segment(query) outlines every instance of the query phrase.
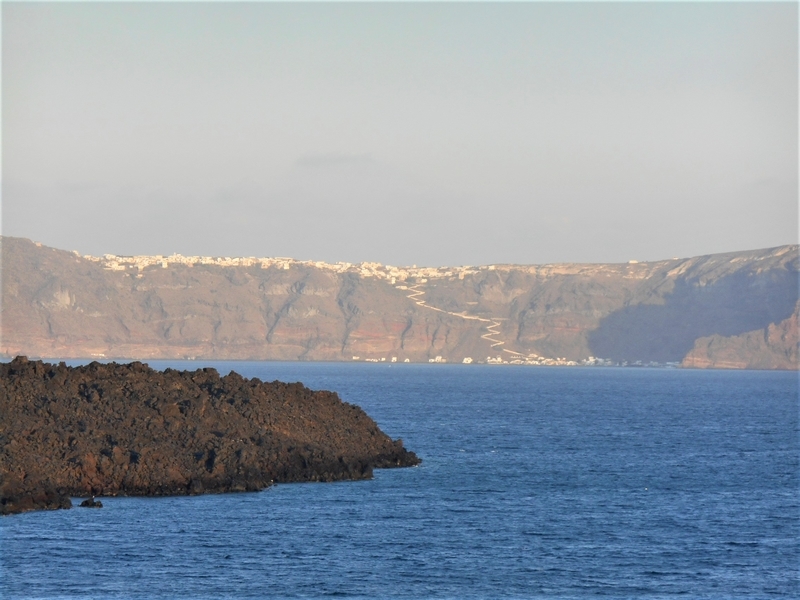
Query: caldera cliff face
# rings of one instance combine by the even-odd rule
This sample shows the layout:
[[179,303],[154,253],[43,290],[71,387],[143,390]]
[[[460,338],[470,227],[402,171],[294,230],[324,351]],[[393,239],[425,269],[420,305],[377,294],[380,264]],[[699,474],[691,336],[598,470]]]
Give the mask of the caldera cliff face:
[[414,453],[404,449],[402,441],[389,438],[361,408],[341,401],[334,392],[310,390],[299,383],[263,382],[233,373],[222,377],[213,369],[156,371],[143,364],[92,364],[75,368],[19,358],[0,366],[0,509],[5,514],[40,508],[60,508],[69,506],[69,496],[167,495],[260,490],[275,482],[324,481],[371,478],[373,468],[412,466],[421,462]]
[[266,258],[82,256],[19,238],[0,236],[2,279],[0,355],[89,359],[146,360],[162,359],[443,362],[537,364],[604,363],[670,363],[696,367],[758,365],[750,368],[798,368],[784,357],[797,353],[789,338],[777,338],[767,346],[734,339],[749,332],[761,332],[790,318],[798,302],[799,250],[794,246],[657,261],[619,264],[496,265],[447,267],[399,267],[369,263],[329,263]]

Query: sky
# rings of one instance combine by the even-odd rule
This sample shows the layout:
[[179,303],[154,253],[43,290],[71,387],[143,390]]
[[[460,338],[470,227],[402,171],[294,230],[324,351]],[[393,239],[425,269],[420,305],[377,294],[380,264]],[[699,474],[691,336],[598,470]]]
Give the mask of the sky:
[[770,247],[798,242],[798,16],[796,3],[2,3],[2,233],[85,254],[170,254],[228,256],[280,256],[336,262],[374,261],[394,265],[453,265],[650,260]]

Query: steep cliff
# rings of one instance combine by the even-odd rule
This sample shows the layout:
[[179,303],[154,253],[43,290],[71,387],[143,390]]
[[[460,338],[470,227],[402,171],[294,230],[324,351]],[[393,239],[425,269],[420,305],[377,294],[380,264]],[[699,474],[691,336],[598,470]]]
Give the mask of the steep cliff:
[[696,341],[692,349],[682,362],[682,366],[696,368],[768,369],[798,369],[799,358],[798,353],[798,322],[800,318],[800,302],[791,317],[777,324],[773,323],[767,327],[734,336],[726,336],[715,335],[701,338]]
[[509,265],[426,269],[389,267],[372,263],[349,265],[263,259],[187,260],[181,257],[160,257],[145,261],[115,257],[96,259],[35,244],[27,239],[2,238],[2,354],[65,358],[185,358],[279,360],[386,360],[425,362],[437,358],[457,363],[465,359],[540,362],[545,358],[578,361],[594,356],[621,362],[681,362],[699,339],[714,336],[730,337],[765,328],[789,318],[798,300],[798,246],[643,263],[619,264]]

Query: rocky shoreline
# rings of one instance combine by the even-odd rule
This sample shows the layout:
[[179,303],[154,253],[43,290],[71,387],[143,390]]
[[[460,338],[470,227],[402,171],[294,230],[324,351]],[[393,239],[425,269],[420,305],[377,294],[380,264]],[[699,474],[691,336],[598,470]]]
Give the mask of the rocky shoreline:
[[222,377],[212,367],[190,371],[156,371],[143,364],[93,363],[75,368],[18,357],[0,365],[0,513],[9,514],[38,509],[70,508],[70,496],[177,495],[261,490],[276,482],[323,481],[369,479],[374,468],[414,466],[421,460],[403,447],[402,441],[389,438],[361,408],[341,401],[334,392],[311,390],[299,383],[264,382],[231,373]]

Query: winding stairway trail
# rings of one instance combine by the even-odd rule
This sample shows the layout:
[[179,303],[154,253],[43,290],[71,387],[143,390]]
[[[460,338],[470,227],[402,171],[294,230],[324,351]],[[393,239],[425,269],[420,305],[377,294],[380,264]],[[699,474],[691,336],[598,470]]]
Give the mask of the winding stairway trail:
[[[418,305],[418,306],[468,320],[474,320],[485,323],[486,333],[480,336],[481,338],[487,340],[492,348],[505,345],[505,342],[497,338],[500,334],[498,329],[505,318],[484,318],[473,315],[469,315],[464,312],[458,313],[441,309],[430,305],[424,300],[418,298],[426,293],[418,287],[423,284],[416,284],[412,286],[395,286],[399,289],[412,292],[406,296]],[[502,347],[502,351],[520,357],[530,357],[536,355],[527,355]]]

